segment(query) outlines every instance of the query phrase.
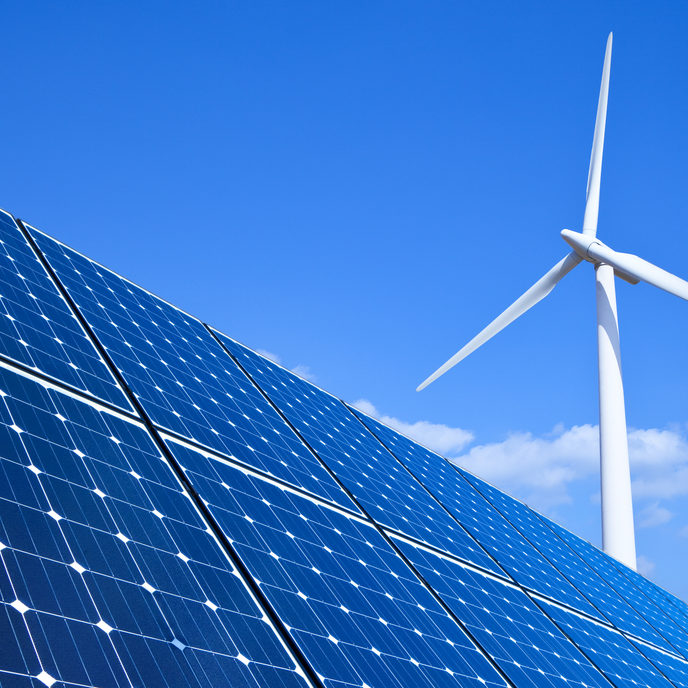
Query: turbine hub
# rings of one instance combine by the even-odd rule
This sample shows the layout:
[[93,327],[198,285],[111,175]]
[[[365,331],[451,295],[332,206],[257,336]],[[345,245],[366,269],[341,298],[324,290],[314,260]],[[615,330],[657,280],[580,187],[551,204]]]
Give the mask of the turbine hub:
[[599,259],[593,258],[589,252],[590,248],[594,245],[605,246],[602,242],[592,236],[566,229],[561,231],[562,237],[581,258],[594,264],[600,264]]

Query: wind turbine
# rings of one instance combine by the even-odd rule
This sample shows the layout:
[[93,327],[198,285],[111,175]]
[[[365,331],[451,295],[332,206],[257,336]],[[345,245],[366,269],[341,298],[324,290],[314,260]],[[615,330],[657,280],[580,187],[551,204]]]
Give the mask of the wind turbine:
[[612,38],[611,32],[607,41],[586,192],[586,201],[582,232],[563,229],[560,236],[574,249],[468,343],[424,381],[416,390],[422,390],[547,296],[561,279],[582,261],[592,263],[595,268],[596,284],[599,381],[601,491],[602,497],[602,534],[604,551],[629,567],[636,569],[636,558],[630,474],[615,290],[615,275],[633,284],[644,281],[688,301],[688,282],[634,255],[616,252],[596,238],[599,206],[600,182],[609,84]]

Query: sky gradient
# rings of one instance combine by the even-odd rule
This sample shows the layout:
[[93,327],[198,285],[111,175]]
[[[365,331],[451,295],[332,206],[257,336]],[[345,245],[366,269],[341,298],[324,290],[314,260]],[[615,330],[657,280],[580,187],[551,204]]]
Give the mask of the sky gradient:
[[[688,89],[688,6],[684,3],[431,3],[209,2],[193,8],[173,3],[50,5],[29,2],[5,8],[3,133],[6,164],[0,170],[1,206],[256,349],[269,352],[348,402],[357,402],[594,542],[600,541],[597,441],[597,385],[594,280],[591,265],[576,268],[544,302],[421,394],[414,387],[568,252],[558,233],[563,227],[579,230],[606,35],[615,32],[598,236],[617,250],[633,252],[685,278],[688,274]],[[688,599],[688,356],[688,304],[650,287],[616,281],[641,568],[662,585]]]

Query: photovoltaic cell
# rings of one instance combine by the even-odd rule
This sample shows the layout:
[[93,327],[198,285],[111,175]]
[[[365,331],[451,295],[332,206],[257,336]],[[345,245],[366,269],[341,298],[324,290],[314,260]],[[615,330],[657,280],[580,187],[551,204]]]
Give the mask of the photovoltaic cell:
[[600,625],[548,603],[543,602],[542,607],[566,635],[573,640],[594,665],[598,667],[617,688],[638,688],[642,686],[649,688],[671,688],[671,683],[621,634],[605,626]]
[[353,516],[309,499],[174,441],[167,443],[250,571],[325,685],[334,688],[368,688],[502,686],[506,683],[373,526]]
[[608,683],[580,652],[521,590],[411,544],[399,542],[401,550],[468,628],[514,684],[518,686],[601,686],[608,687]]
[[572,583],[603,615],[609,621],[618,628],[637,635],[641,633],[649,634],[650,639],[657,639],[655,632],[649,628],[645,620],[597,574],[590,564],[570,548],[549,526],[546,521],[528,507],[465,471],[458,469],[488,500],[495,507],[560,571],[569,579]]
[[34,237],[85,318],[153,422],[169,430],[348,508],[356,508],[318,461],[306,448],[206,330],[202,323],[34,229]]
[[[663,623],[657,626],[678,652],[688,659],[688,617],[672,602],[668,593],[641,575],[618,562],[612,559],[611,561],[623,576],[639,589],[652,604],[665,615],[675,622],[671,625]],[[677,602],[681,602],[677,598],[673,598]],[[654,614],[652,618],[656,618],[658,614]]]
[[220,339],[284,415],[325,462],[373,519],[384,525],[495,572],[501,571],[462,527],[388,451],[364,427],[341,401],[295,375],[220,334]]
[[411,470],[488,552],[511,574],[513,578],[524,586],[551,597],[593,616],[598,616],[597,612],[543,556],[474,489],[448,461],[359,411],[354,412],[386,447]]
[[127,410],[132,409],[124,394],[57,289],[12,217],[0,209],[0,354],[59,381]]
[[688,688],[688,663],[685,661],[651,647],[638,642],[634,642],[635,647],[677,688]]
[[74,685],[113,688],[123,686],[231,686],[296,688],[307,684],[276,632],[195,509],[191,501],[142,426],[0,366],[0,651],[3,687],[18,685]]
[[634,618],[626,614],[619,622],[624,630],[667,650],[676,650],[666,640],[677,632],[676,626],[653,604],[617,569],[610,556],[601,551],[588,542],[571,533],[543,516],[539,516],[544,522],[590,565],[624,600],[638,612],[638,616]]

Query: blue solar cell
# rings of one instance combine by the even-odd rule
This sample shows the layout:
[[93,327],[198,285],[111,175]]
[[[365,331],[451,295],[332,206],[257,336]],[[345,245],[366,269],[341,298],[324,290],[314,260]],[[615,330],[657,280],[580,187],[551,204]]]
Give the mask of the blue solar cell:
[[153,422],[160,426],[350,509],[357,509],[343,491],[217,343],[200,322],[158,298],[39,232],[34,230],[34,237],[85,318]]
[[641,611],[651,623],[663,636],[683,657],[688,658],[688,618],[673,604],[669,600],[665,591],[641,575],[613,559],[609,559],[622,575],[626,579],[640,591],[643,604]]
[[643,628],[647,633],[647,625],[644,619],[619,595],[575,552],[548,526],[545,520],[524,504],[512,498],[472,475],[459,469],[462,474],[560,571],[569,579],[572,583],[603,615],[610,622],[618,628],[637,635]]
[[[675,650],[666,638],[679,631],[674,624],[618,570],[611,557],[576,535],[544,517],[539,516],[563,540],[621,596],[638,614],[634,617],[627,615],[618,618],[619,627],[623,630],[667,650]],[[658,631],[666,636],[662,637]]]
[[399,546],[403,553],[462,621],[515,685],[560,686],[608,686],[607,682],[580,652],[520,589],[414,545],[399,541]]
[[132,410],[124,394],[42,265],[11,216],[0,210],[0,354],[48,376],[127,410]]
[[671,684],[660,673],[621,633],[569,612],[552,604],[543,602],[541,606],[545,612],[559,627],[567,635],[572,639],[595,666],[600,669],[616,688],[637,688],[641,686],[648,688],[671,688]]
[[677,688],[688,688],[688,664],[686,661],[660,651],[655,648],[649,646],[638,642],[633,642],[634,646]]
[[2,686],[27,684],[32,675],[40,686],[75,684],[111,688],[123,686],[202,686],[227,684],[257,688],[268,684],[286,688],[307,685],[274,628],[210,532],[189,497],[141,425],[0,366],[0,424],[12,441],[0,444],[0,466],[14,484],[0,495],[0,666]]
[[385,688],[401,687],[506,685],[499,675],[460,628],[372,525],[353,515],[312,500],[172,440],[167,444],[184,468],[186,474],[237,551],[313,667],[327,686]]
[[551,597],[593,616],[598,616],[597,612],[561,574],[508,522],[485,500],[448,461],[361,412],[354,412],[387,448],[410,469],[473,536],[518,583],[540,593]]
[[365,428],[341,401],[295,375],[224,336],[218,334],[222,341],[289,421],[307,441],[374,520],[384,525],[492,571],[502,573],[496,564],[464,529],[394,457]]

